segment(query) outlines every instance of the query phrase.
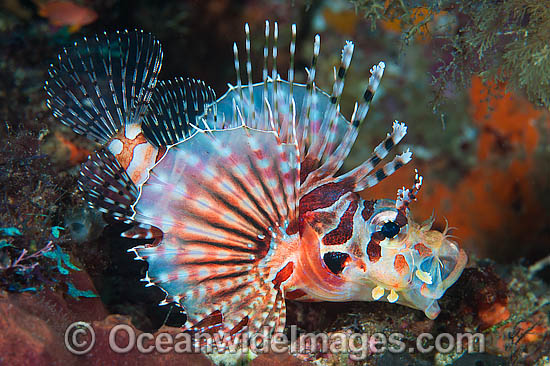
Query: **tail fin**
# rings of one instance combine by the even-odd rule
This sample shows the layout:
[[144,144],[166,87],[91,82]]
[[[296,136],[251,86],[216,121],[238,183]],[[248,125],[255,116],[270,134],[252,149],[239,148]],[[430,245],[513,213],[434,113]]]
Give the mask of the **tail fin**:
[[160,42],[151,35],[142,31],[126,31],[110,34],[104,33],[91,38],[86,38],[65,49],[58,56],[57,62],[50,64],[49,77],[44,86],[48,95],[47,104],[56,118],[79,134],[84,135],[96,142],[104,144],[120,129],[132,124],[139,124],[145,113],[161,67],[162,53]]

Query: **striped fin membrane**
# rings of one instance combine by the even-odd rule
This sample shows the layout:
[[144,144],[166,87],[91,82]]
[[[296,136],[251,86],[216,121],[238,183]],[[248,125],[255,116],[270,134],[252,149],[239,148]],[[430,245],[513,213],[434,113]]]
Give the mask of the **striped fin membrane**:
[[56,62],[52,63],[49,69],[49,77],[44,86],[48,96],[47,104],[56,118],[79,134],[85,135],[92,140],[104,144],[124,126],[131,124],[139,124],[143,118],[160,70],[162,59],[161,43],[150,34],[139,31],[125,31],[109,34],[105,33],[84,39],[65,49],[60,53]]
[[133,207],[139,195],[139,191],[125,170],[120,165],[115,156],[105,147],[104,147],[89,156],[88,160],[81,166],[80,176],[78,182],[79,188],[84,194],[88,206],[99,211],[107,214],[117,220],[122,221],[127,224],[133,224],[133,227],[121,234],[121,236],[136,239],[154,239],[152,243],[146,246],[156,246],[161,241],[163,234],[158,228],[145,224],[133,221],[134,212]]
[[138,196],[138,190],[125,170],[120,165],[114,156],[108,149],[104,147],[91,155],[81,168],[80,177],[78,182],[80,190],[85,194],[85,199],[90,207],[111,215],[116,219],[123,220],[129,223],[134,213],[132,206],[135,202]]
[[201,81],[189,78],[175,78],[177,79],[166,81],[160,81],[157,85],[153,93],[149,107],[150,111],[144,118],[142,126],[142,130],[147,140],[157,147],[164,146],[169,146],[181,141],[191,136],[195,131],[194,126],[200,126],[201,118],[209,107],[215,103],[216,99],[215,93],[212,88],[206,85]]
[[[248,83],[242,83],[238,47],[234,44],[235,66],[237,74],[237,84],[218,100],[216,119],[211,115],[207,116],[208,122],[215,128],[227,128],[239,126],[242,122],[237,116],[242,116],[247,127],[276,132],[281,142],[290,143],[296,141],[299,150],[300,168],[300,188],[302,196],[330,179],[338,181],[348,177],[355,182],[351,188],[356,192],[374,185],[409,161],[412,154],[408,151],[400,155],[372,174],[368,175],[377,165],[404,136],[407,128],[403,123],[395,122],[393,129],[384,142],[375,149],[373,156],[350,174],[337,178],[333,177],[341,167],[357,137],[359,128],[364,122],[371,103],[382,77],[385,67],[383,62],[373,66],[367,87],[360,101],[356,103],[350,122],[341,114],[339,104],[343,93],[346,75],[351,63],[354,46],[352,42],[347,41],[342,51],[340,63],[334,70],[334,83],[330,94],[326,93],[315,85],[316,65],[320,52],[320,39],[319,34],[314,38],[312,64],[306,71],[308,77],[305,84],[299,84],[294,81],[294,64],[296,29],[294,24],[291,29],[289,81],[282,80],[277,70],[277,59],[279,30],[276,22],[271,33],[270,23],[266,21],[265,34],[263,82],[252,85],[249,26],[245,26],[246,71]],[[272,66],[271,74],[268,69],[269,60]]]
[[150,172],[150,177],[141,190],[141,194],[134,207],[136,221],[159,228],[164,234],[161,244],[153,247],[134,247],[138,257],[149,262],[149,269],[145,282],[159,286],[167,293],[167,301],[178,301],[186,311],[192,330],[218,330],[231,334],[239,333],[246,325],[250,331],[257,331],[266,325],[278,330],[284,328],[284,301],[279,287],[273,282],[277,269],[271,267],[270,254],[278,244],[286,245],[285,227],[288,220],[296,215],[297,193],[293,187],[298,175],[298,164],[295,146],[281,143],[274,133],[255,130],[242,126],[237,128],[209,131],[201,130],[190,138],[169,148],[166,154]]

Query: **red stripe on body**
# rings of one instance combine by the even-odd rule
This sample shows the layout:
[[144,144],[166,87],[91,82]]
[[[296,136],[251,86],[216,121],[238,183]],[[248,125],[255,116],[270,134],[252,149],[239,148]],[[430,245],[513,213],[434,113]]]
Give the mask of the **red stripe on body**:
[[277,290],[280,287],[281,283],[285,282],[292,274],[294,270],[294,262],[290,262],[278,272],[273,282]]
[[306,212],[328,207],[335,203],[341,196],[353,190],[353,179],[346,179],[342,181],[334,183],[328,183],[318,187],[313,190],[302,197],[300,201],[300,212],[301,214]]
[[417,250],[420,256],[425,257],[430,256],[432,253],[431,249],[426,246],[422,243],[417,243],[414,247],[415,250]]
[[286,299],[295,300],[300,298],[306,295],[306,292],[300,289],[296,289],[285,293],[285,297]]
[[364,220],[367,221],[369,220],[372,215],[374,211],[374,207],[375,201],[373,200],[366,201],[365,199],[364,203],[364,207],[361,213]]
[[349,205],[348,208],[342,216],[338,226],[323,237],[322,241],[324,245],[337,245],[342,244],[350,240],[353,234],[353,219],[356,211],[358,207],[358,200],[352,200]]
[[248,323],[249,319],[247,315],[230,331],[230,335],[233,335],[237,333],[243,329]]
[[217,310],[212,313],[200,321],[191,328],[194,328],[199,329],[204,328],[208,328],[222,323],[223,319],[222,313],[218,310]]

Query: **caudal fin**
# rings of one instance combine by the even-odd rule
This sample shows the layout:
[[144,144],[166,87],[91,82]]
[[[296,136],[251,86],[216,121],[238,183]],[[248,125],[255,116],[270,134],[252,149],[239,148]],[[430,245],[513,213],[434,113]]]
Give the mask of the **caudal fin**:
[[123,127],[133,124],[140,124],[145,113],[161,67],[162,53],[160,42],[151,35],[142,31],[119,31],[111,34],[103,33],[90,38],[86,38],[65,49],[59,54],[56,62],[52,63],[49,69],[49,77],[45,84],[45,89],[48,95],[47,104],[56,118],[79,134],[85,135],[91,140],[104,144]]

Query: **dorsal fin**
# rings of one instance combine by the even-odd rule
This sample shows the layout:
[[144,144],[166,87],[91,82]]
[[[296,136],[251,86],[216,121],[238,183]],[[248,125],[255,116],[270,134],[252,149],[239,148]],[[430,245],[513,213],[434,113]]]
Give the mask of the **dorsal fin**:
[[120,165],[114,156],[108,149],[104,147],[91,155],[86,162],[82,164],[79,181],[78,180],[80,190],[85,194],[85,198],[89,206],[102,212],[107,213],[120,220],[130,222],[134,212],[132,206],[135,202],[138,196],[138,190],[126,172]]
[[[291,27],[290,60],[289,81],[281,80],[276,68],[277,52],[278,27],[275,22],[271,52],[273,56],[271,78],[268,77],[267,63],[269,51],[270,31],[269,23],[266,21],[265,34],[263,82],[251,86],[250,43],[249,27],[245,25],[248,84],[243,85],[240,75],[238,47],[234,44],[235,66],[237,74],[237,85],[233,87],[217,102],[217,120],[208,114],[207,123],[217,129],[236,127],[244,123],[236,116],[243,116],[245,126],[261,130],[274,131],[283,143],[298,143],[301,165],[300,185],[303,194],[315,188],[320,182],[331,178],[341,167],[358,135],[358,130],[365,119],[371,102],[380,82],[385,66],[383,62],[373,66],[363,100],[357,104],[350,123],[339,111],[339,102],[342,96],[346,73],[350,66],[354,45],[347,41],[342,51],[339,67],[334,69],[334,83],[330,96],[315,85],[316,65],[320,50],[320,37],[316,35],[313,46],[313,55],[311,67],[306,69],[308,77],[305,85],[294,83],[293,59],[296,33],[295,25]],[[373,157],[368,164],[376,165],[391,150],[391,145],[388,149],[377,148]],[[388,174],[408,161],[408,154],[388,165],[384,172]],[[357,175],[356,186],[364,188],[376,182],[374,178]],[[402,137],[400,128],[387,139],[397,144]],[[383,176],[381,171],[375,178]]]
[[104,33],[76,42],[73,46],[66,48],[59,54],[56,62],[52,63],[49,69],[49,78],[46,82],[45,88],[48,95],[47,104],[52,111],[55,117],[78,133],[86,136],[94,141],[104,144],[120,129],[130,124],[140,124],[155,85],[162,61],[161,43],[150,34],[139,31],[125,31],[108,34]]
[[173,80],[160,81],[157,85],[153,93],[149,107],[149,113],[145,116],[142,126],[142,130],[147,140],[157,147],[164,146],[169,146],[179,142],[191,136],[195,131],[195,126],[200,126],[199,119],[205,112],[216,100],[215,92],[202,81],[189,78],[177,78]]

